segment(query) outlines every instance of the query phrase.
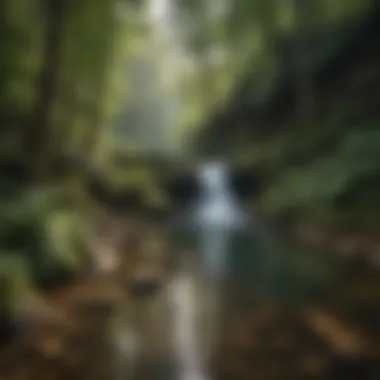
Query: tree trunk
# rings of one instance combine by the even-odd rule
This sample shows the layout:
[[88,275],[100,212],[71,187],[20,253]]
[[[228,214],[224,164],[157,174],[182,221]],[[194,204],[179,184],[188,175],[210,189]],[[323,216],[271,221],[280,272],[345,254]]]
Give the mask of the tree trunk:
[[62,33],[63,31],[63,20],[64,0],[44,0],[45,21],[45,25],[43,47],[43,60],[41,72],[37,87],[35,101],[31,115],[31,119],[27,126],[24,136],[24,145],[27,162],[29,163],[32,176],[35,180],[46,180],[49,174],[50,162],[50,152],[49,147],[50,141],[50,121],[54,103],[57,95]]
[[89,123],[84,131],[82,140],[79,146],[80,148],[81,154],[89,158],[93,156],[100,140],[106,118],[104,114],[104,104],[107,100],[107,87],[109,82],[109,78],[107,70],[109,64],[112,60],[112,54],[114,54],[114,44],[117,31],[117,27],[113,12],[112,3],[105,3],[104,8],[104,16],[103,27],[106,31],[102,39],[99,40],[100,49],[101,55],[97,63],[99,66],[98,70],[99,70],[96,86],[96,94],[93,105],[94,109],[90,114]]
[[315,102],[311,69],[310,55],[308,49],[307,37],[308,35],[308,28],[307,24],[310,11],[310,1],[298,0],[292,0],[292,4],[295,24],[294,31],[294,64],[296,81],[295,85],[296,101],[296,122],[301,127],[309,126],[313,123],[315,114]]

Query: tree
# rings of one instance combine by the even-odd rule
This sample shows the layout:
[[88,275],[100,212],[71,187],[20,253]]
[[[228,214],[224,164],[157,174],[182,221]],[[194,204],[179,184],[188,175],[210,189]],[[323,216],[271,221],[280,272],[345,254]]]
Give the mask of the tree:
[[49,130],[53,106],[57,97],[58,89],[58,77],[59,73],[60,57],[66,6],[67,2],[63,0],[45,0],[43,3],[44,24],[45,28],[43,38],[43,64],[37,86],[35,101],[31,114],[31,118],[25,131],[24,140],[25,152],[34,178],[38,180],[45,179],[49,171],[49,155],[50,151],[49,146]]

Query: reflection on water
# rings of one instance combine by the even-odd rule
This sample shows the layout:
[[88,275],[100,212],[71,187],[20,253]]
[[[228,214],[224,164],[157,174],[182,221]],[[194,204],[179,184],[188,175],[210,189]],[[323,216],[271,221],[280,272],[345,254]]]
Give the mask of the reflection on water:
[[173,343],[176,350],[176,358],[178,361],[179,378],[182,380],[205,379],[202,350],[199,339],[197,328],[198,315],[197,304],[199,297],[196,293],[196,286],[194,273],[185,269],[181,274],[176,276],[171,285],[171,298],[173,302]]

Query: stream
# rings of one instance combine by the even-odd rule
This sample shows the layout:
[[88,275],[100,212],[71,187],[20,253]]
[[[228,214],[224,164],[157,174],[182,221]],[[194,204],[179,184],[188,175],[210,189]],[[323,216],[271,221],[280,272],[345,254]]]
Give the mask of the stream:
[[[349,266],[330,253],[317,251],[287,242],[270,231],[266,231],[253,219],[244,213],[229,187],[226,167],[218,163],[211,163],[199,168],[199,179],[203,190],[194,205],[173,220],[170,229],[174,241],[184,248],[181,259],[182,264],[169,285],[166,297],[171,313],[166,325],[162,327],[171,338],[171,347],[164,357],[142,362],[139,366],[144,370],[135,372],[138,379],[197,380],[230,379],[301,379],[317,378],[348,379],[345,369],[356,379],[377,379],[379,368],[357,361],[356,342],[362,339],[361,333],[367,328],[370,335],[378,330],[378,323],[371,323],[366,319],[370,313],[373,322],[380,316],[380,309],[369,295],[366,302],[350,294],[350,285],[356,282],[368,285],[368,292],[373,292],[380,285],[378,273],[370,274],[359,265]],[[364,327],[357,336],[356,326]],[[340,360],[348,362],[341,367]],[[367,301],[369,309],[364,309]]]

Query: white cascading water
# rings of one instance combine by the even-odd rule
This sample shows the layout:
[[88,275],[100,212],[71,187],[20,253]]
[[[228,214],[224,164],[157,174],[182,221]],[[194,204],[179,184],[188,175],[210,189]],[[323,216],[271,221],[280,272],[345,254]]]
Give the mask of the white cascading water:
[[217,278],[223,275],[226,251],[229,239],[229,235],[232,230],[242,227],[247,221],[247,218],[235,199],[228,182],[229,173],[225,165],[221,163],[205,164],[199,171],[199,180],[203,190],[201,197],[195,208],[195,222],[198,224],[202,239],[201,246],[202,255],[205,262],[204,264],[209,275]]
[[228,180],[229,174],[226,165],[219,163],[213,163],[200,166],[198,174],[198,179],[203,191],[201,195],[200,200],[196,206],[195,215],[199,222],[206,226],[232,227],[242,223],[245,219],[244,214],[237,204],[229,185]]
[[[180,366],[180,380],[201,380],[210,378],[204,370],[207,360],[217,338],[220,282],[225,271],[225,265],[229,236],[229,232],[235,228],[241,226],[247,221],[243,212],[239,207],[228,184],[228,172],[225,166],[219,163],[206,164],[199,169],[198,178],[202,190],[199,201],[194,206],[193,221],[197,227],[201,241],[200,250],[202,265],[205,275],[202,280],[198,271],[185,268],[172,283],[172,299],[174,303],[174,321],[173,325],[174,341]],[[199,319],[200,315],[204,317],[201,324]],[[201,292],[197,293],[201,286]]]

